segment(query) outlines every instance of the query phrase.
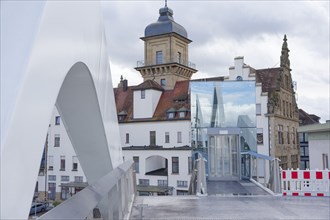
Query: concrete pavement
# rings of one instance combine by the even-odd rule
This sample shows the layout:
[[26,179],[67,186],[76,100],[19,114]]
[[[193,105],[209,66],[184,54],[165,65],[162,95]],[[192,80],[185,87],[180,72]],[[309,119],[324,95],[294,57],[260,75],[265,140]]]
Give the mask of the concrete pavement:
[[207,196],[203,197],[191,196],[171,196],[147,197],[138,196],[135,201],[131,217],[131,219],[141,219],[141,208],[142,210],[142,219],[148,220],[155,219],[175,219],[179,220],[192,219],[263,219],[304,219],[308,220],[321,219],[330,219],[330,197],[300,197],[262,196]]

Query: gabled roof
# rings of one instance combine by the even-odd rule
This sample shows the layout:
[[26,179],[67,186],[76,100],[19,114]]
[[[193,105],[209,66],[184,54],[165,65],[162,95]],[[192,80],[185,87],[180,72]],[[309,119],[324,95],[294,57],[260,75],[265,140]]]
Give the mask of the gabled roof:
[[[122,115],[122,111],[123,112],[127,113],[126,118],[119,122],[126,122],[149,121],[161,121],[174,120],[178,119],[182,120],[177,113],[174,118],[168,119],[167,116],[168,110],[171,109],[177,111],[184,108],[187,109],[186,117],[182,119],[190,120],[190,101],[188,93],[190,80],[177,82],[173,90],[164,90],[160,85],[150,79],[137,86],[130,86],[125,90],[122,88],[114,88],[114,92],[117,111],[117,115],[118,114]],[[133,94],[134,90],[138,90],[140,89],[156,89],[162,91],[162,94],[160,98],[157,106],[154,113],[153,117],[149,119],[133,119]]]
[[[155,111],[154,118],[154,119],[159,120],[168,120],[167,117],[167,110],[173,108],[177,110],[178,110],[183,107],[190,109],[190,101],[188,93],[189,87],[189,80],[185,80],[187,81],[180,81],[176,82],[176,84],[173,90],[168,90],[164,91],[160,98],[158,105]],[[186,119],[190,119],[190,114],[188,114],[186,118]],[[178,115],[175,115],[174,119],[178,119]]]
[[165,89],[162,87],[156,82],[152,80],[147,80],[145,81],[134,88],[132,89],[135,90],[150,89],[152,89],[162,91]]
[[306,125],[319,123],[320,117],[317,116],[313,114],[309,114],[303,110],[301,109],[299,109],[299,119],[300,123],[298,124],[302,125]]
[[279,68],[275,68],[261,69],[256,70],[256,82],[258,83],[262,83],[262,92],[270,92],[276,90],[278,81],[278,75],[279,77],[281,70],[282,72],[282,68],[278,67]]

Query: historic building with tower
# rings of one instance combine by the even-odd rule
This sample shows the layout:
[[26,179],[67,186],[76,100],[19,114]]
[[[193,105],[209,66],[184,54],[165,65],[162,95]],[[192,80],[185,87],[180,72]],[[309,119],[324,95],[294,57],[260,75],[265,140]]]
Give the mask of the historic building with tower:
[[[159,10],[159,17],[157,21],[147,26],[142,39],[144,43],[144,61],[138,61],[136,69],[141,75],[143,82],[138,85],[129,86],[127,80],[122,77],[114,92],[124,160],[133,160],[136,174],[137,192],[141,195],[184,195],[188,193],[196,152],[200,153],[207,159],[207,174],[209,180],[239,180],[245,177],[254,175],[266,181],[270,180],[270,161],[279,157],[282,169],[299,168],[299,142],[297,134],[299,123],[299,114],[295,96],[295,84],[292,80],[287,39],[284,35],[279,68],[255,69],[244,63],[244,57],[234,57],[234,66],[229,68],[229,75],[221,74],[212,78],[192,80],[193,74],[197,72],[195,65],[189,61],[189,45],[191,41],[185,28],[174,21],[172,10],[166,6]],[[47,194],[50,199],[65,199],[85,185],[86,180],[76,156],[60,122],[60,117],[55,108],[49,132],[44,168],[44,176],[39,178],[38,190]],[[252,156],[260,158],[254,165],[251,159]],[[258,171],[251,173],[252,167]]]

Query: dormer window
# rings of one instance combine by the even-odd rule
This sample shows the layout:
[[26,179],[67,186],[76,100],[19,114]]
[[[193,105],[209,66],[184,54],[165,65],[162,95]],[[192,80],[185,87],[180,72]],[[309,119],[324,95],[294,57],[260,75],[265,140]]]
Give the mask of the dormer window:
[[127,115],[127,112],[126,111],[122,111],[118,113],[118,121],[120,122],[125,120]]
[[186,112],[179,112],[179,118],[185,118]]
[[176,110],[174,108],[170,108],[167,112],[167,118],[170,119],[174,119]]
[[141,91],[141,99],[145,99],[145,90],[143,88]]
[[179,114],[179,118],[182,119],[186,117],[188,110],[187,108],[183,107],[178,110]]
[[238,81],[242,81],[243,80],[242,76],[237,76],[236,79]]

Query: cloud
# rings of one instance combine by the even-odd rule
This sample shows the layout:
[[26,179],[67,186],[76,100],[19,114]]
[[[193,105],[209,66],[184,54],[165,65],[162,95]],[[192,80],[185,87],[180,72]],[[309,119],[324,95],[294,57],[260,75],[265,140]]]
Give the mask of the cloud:
[[[293,80],[297,81],[298,86],[299,108],[308,109],[315,113],[319,107],[315,102],[308,103],[312,99],[329,100],[329,1],[323,1],[193,1],[171,1],[167,4],[174,12],[174,20],[186,28],[189,38],[193,41],[189,46],[189,60],[196,64],[199,71],[192,78],[200,78],[229,75],[228,68],[234,64],[233,57],[244,56],[245,63],[256,69],[275,67],[279,65],[283,35],[287,33]],[[118,75],[123,74],[132,85],[137,84],[142,81],[135,73],[136,61],[144,59],[144,42],[138,38],[143,37],[145,26],[158,20],[158,9],[164,6],[164,2],[160,1],[106,1],[105,24],[111,29],[109,39],[110,57],[112,64],[113,83],[116,87],[118,80]],[[329,118],[329,114],[322,113],[324,120]]]

